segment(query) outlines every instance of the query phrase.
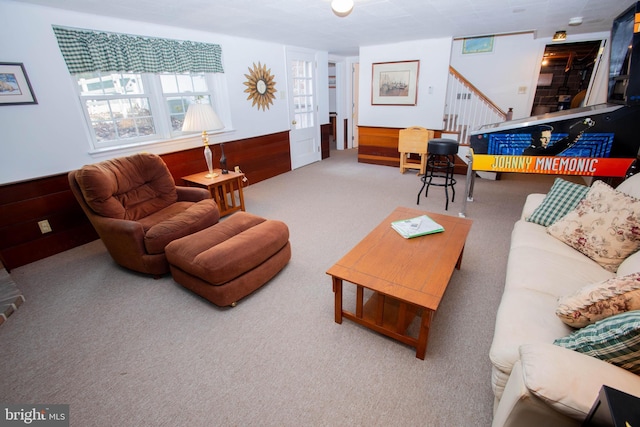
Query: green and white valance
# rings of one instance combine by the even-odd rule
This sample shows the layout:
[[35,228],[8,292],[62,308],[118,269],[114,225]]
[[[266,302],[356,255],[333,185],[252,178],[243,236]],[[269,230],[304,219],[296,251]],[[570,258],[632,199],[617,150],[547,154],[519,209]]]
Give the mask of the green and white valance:
[[220,45],[214,44],[145,37],[132,35],[72,29],[53,26],[60,49],[71,74],[99,71],[103,72],[170,73],[204,72],[209,73],[223,73]]

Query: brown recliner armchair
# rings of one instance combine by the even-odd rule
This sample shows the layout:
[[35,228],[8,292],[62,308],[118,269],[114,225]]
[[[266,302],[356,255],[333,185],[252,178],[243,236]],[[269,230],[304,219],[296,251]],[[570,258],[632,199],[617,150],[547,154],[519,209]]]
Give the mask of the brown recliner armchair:
[[124,267],[140,272],[158,276],[170,272],[164,249],[169,242],[209,227],[218,222],[220,217],[217,205],[206,189],[176,186],[172,176],[163,160],[157,155],[145,153],[110,160],[85,166],[68,174],[69,183],[73,193],[115,262]]

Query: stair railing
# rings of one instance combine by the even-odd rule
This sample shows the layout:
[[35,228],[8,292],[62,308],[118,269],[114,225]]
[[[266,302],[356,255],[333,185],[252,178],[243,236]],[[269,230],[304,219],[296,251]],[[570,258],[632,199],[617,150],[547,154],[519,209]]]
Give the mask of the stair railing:
[[469,140],[470,132],[486,124],[501,122],[506,120],[507,114],[465,78],[456,70],[450,66],[449,69],[449,76],[447,88],[443,133],[459,134],[458,142],[462,145],[469,145]]

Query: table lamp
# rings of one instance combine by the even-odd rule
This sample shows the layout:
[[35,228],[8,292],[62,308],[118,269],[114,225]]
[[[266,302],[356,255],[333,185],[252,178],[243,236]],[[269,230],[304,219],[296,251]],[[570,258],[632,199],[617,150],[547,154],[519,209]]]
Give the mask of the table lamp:
[[207,130],[216,130],[223,129],[224,125],[212,108],[210,104],[194,103],[189,106],[183,122],[182,132],[202,132],[202,138],[204,146],[204,155],[208,170],[207,178],[213,178],[218,175],[213,173],[212,153],[209,147]]

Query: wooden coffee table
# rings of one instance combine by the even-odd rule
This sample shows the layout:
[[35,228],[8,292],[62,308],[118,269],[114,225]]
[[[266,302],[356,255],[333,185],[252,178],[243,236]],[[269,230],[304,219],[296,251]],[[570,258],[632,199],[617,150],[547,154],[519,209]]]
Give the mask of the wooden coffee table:
[[[472,220],[400,207],[395,210],[347,254],[327,271],[332,278],[335,301],[335,322],[341,325],[343,317],[416,348],[416,357],[422,360],[425,356],[429,331],[432,319],[445,292],[455,268],[459,269],[467,236],[471,228]],[[416,217],[425,214],[444,227],[444,232],[408,239],[403,238],[391,226],[392,221]],[[356,302],[355,313],[343,309],[343,280],[356,285]],[[416,315],[422,315],[418,337],[408,335],[406,331]],[[364,288],[374,292],[369,300],[364,304]]]

